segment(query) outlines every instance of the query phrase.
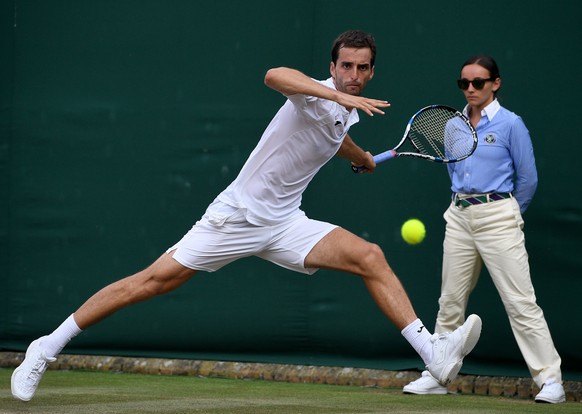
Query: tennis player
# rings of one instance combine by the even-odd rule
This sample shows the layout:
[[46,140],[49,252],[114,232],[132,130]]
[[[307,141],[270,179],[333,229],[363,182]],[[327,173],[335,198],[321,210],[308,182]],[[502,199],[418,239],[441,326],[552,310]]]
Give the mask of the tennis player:
[[240,258],[256,256],[300,273],[311,274],[320,268],[333,269],[359,275],[382,312],[402,333],[423,360],[431,374],[444,385],[456,376],[461,366],[463,357],[470,352],[478,340],[481,329],[481,319],[474,314],[453,333],[432,336],[417,316],[402,285],[387,262],[380,248],[333,224],[308,218],[300,207],[303,192],[320,168],[336,154],[373,172],[375,165],[372,156],[357,146],[348,134],[350,127],[358,122],[358,109],[370,116],[384,113],[382,109],[389,106],[388,101],[368,98],[360,96],[374,75],[376,46],[372,35],[359,31],[349,31],[340,35],[332,45],[329,79],[317,81],[296,70],[283,67],[271,69],[266,73],[264,84],[286,96],[285,103],[271,121],[237,177],[211,204],[202,217],[183,238],[146,269],[107,286],[91,297],[53,332],[32,342],[28,348],[25,359],[12,375],[12,393],[18,399],[27,401],[32,398],[46,369],[73,337],[122,308],[174,290],[186,282],[199,271],[213,272]]
[[[464,112],[476,129],[479,140],[477,149],[469,159],[448,166],[453,192],[452,201],[444,215],[446,222],[442,275],[442,287],[435,330],[442,333],[462,325],[469,296],[475,287],[484,262],[499,293],[509,318],[512,330],[532,377],[541,390],[535,397],[535,402],[558,403],[565,401],[561,372],[561,360],[555,348],[542,310],[537,304],[526,251],[522,216],[532,200],[538,181],[532,143],[527,129],[521,118],[500,105],[496,97],[502,85],[498,65],[491,56],[477,56],[469,59],[462,65],[458,86],[463,92],[467,102]],[[405,386],[403,392],[413,394],[447,394],[446,388],[426,370],[420,378]]]

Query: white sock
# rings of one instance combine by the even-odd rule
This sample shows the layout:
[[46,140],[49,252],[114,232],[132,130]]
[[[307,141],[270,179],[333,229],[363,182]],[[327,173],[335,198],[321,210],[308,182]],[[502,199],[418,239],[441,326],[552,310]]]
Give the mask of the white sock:
[[74,319],[73,314],[72,314],[55,330],[49,335],[43,338],[41,342],[42,343],[42,347],[47,357],[56,357],[69,342],[82,331],[78,326]]
[[430,340],[432,335],[424,325],[420,319],[416,319],[401,331],[402,334],[421,357],[426,365],[432,360],[433,350],[432,342]]

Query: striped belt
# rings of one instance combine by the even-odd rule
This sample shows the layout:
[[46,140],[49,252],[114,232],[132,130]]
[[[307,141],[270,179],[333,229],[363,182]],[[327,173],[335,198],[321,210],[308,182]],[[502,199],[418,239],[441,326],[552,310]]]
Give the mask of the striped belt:
[[468,207],[474,205],[483,204],[495,201],[511,198],[513,194],[506,192],[504,193],[490,193],[472,196],[473,197],[463,197],[457,193],[453,194],[453,201],[455,206],[459,208],[463,208]]

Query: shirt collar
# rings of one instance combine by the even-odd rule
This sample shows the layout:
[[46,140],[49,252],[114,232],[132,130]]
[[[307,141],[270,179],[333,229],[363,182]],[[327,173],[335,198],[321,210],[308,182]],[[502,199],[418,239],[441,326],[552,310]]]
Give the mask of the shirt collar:
[[[339,105],[341,109],[344,114],[348,119],[347,126],[352,125],[358,122],[359,122],[359,115],[357,109],[355,108],[348,112],[346,108],[341,105]],[[330,77],[324,81],[323,80],[323,84],[331,89],[336,90],[338,89],[336,88],[332,77]]]
[[333,79],[334,78],[330,77],[329,78],[323,81],[323,84],[329,88],[335,90],[337,90],[333,81]]
[[[481,116],[487,116],[488,120],[492,120],[493,118],[497,113],[501,107],[497,99],[495,99],[481,111]],[[463,114],[468,117],[469,116],[468,112],[469,106],[468,103],[463,110]]]

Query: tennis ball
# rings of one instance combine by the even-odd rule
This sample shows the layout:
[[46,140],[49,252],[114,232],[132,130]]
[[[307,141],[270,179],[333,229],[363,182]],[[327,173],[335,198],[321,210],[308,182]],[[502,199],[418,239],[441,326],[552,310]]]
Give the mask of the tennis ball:
[[424,224],[420,220],[416,219],[409,219],[402,225],[401,232],[402,237],[407,244],[414,245],[421,243],[425,237],[426,231]]

